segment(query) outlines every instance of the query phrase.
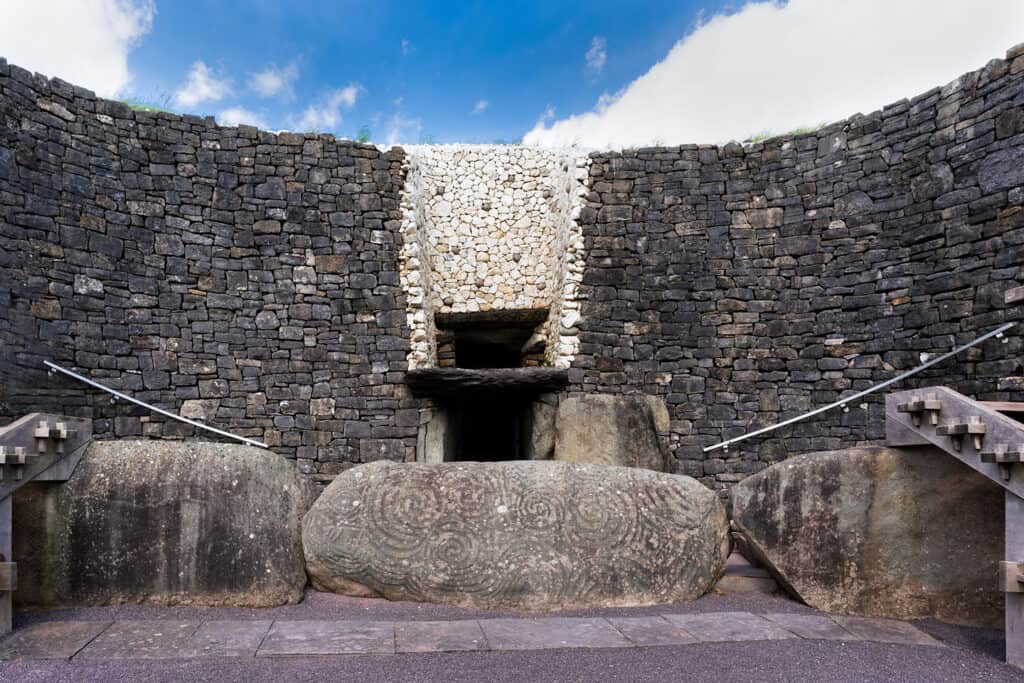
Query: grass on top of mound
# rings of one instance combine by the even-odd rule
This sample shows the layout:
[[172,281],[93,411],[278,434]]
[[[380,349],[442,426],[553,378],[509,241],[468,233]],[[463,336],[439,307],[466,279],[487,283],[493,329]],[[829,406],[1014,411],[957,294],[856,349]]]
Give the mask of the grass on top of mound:
[[750,136],[744,141],[752,143],[764,142],[766,140],[777,137],[801,135],[815,132],[827,126],[829,122],[821,122],[817,124],[818,125],[798,127],[783,133],[775,133],[771,131],[764,131]]

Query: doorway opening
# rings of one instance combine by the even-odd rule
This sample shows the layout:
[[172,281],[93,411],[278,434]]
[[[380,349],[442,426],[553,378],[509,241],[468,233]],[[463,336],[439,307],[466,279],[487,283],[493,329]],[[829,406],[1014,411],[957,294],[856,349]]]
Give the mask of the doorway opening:
[[439,345],[438,352],[439,364],[443,366],[471,369],[515,368],[542,364],[546,343],[541,327],[548,317],[548,309],[523,309],[513,310],[435,314],[435,323]]
[[449,417],[449,427],[452,431],[452,449],[446,459],[457,461],[476,461],[489,462],[524,459],[522,434],[524,405],[519,402],[494,398],[483,401],[453,403],[445,407]]

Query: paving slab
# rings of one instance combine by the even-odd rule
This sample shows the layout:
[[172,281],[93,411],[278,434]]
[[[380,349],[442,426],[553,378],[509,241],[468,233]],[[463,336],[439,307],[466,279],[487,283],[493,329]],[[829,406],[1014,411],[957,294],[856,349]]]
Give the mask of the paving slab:
[[230,657],[251,657],[255,655],[261,643],[273,624],[273,620],[213,620],[203,622],[194,634],[182,656],[193,657],[209,656]]
[[353,621],[317,621],[275,621],[258,650],[256,656],[370,654],[395,654],[395,627],[393,622]]
[[845,629],[859,638],[868,641],[909,645],[919,645],[942,646],[942,643],[908,623],[890,619],[841,616],[836,615],[832,618]]
[[691,644],[699,642],[697,638],[690,634],[680,627],[659,616],[649,616],[645,617],[608,617],[607,620],[632,643],[638,646],[653,646]]
[[823,616],[793,613],[770,613],[759,615],[766,619],[805,639],[814,640],[859,640],[859,638],[842,627],[829,617]]
[[799,637],[777,624],[752,613],[744,612],[723,612],[704,614],[674,614],[664,615],[667,620],[691,634],[701,642],[724,642],[791,639]]
[[95,660],[100,659],[157,659],[178,657],[188,650],[192,636],[200,626],[199,621],[160,620],[127,620],[115,622],[92,641],[76,656],[76,660],[81,659]]
[[396,624],[396,651],[401,653],[444,652],[474,651],[487,649],[487,642],[479,623],[474,620],[462,620],[458,621],[430,621],[402,622]]
[[17,630],[0,642],[0,660],[15,659],[68,659],[73,656],[112,624],[112,621],[55,621],[40,623]]
[[532,619],[494,619],[480,620],[480,625],[492,650],[537,650],[563,648],[599,648],[632,647],[632,643],[627,639],[606,620],[601,618],[576,618],[555,617]]

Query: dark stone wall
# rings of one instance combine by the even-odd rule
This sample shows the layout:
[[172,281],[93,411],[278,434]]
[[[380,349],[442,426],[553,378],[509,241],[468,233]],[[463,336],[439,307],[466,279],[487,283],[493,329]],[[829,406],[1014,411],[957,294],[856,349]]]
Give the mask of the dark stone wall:
[[401,382],[409,343],[397,265],[403,154],[320,135],[274,134],[247,127],[220,128],[207,118],[138,112],[58,80],[49,81],[0,60],[0,416],[12,417],[37,409],[94,418],[97,436],[186,436],[193,428],[124,404],[112,405],[106,395],[64,377],[47,378],[41,361],[50,359],[136,397],[266,442],[277,452],[296,459],[302,471],[334,472],[345,462],[406,458],[414,449],[418,413]]
[[[570,375],[572,390],[656,394],[666,399],[671,417],[671,444],[678,470],[721,488],[790,454],[873,441],[884,437],[884,407],[881,393],[845,413],[837,410],[730,449],[703,454],[703,447],[831,402],[919,365],[923,354],[937,355],[1011,320],[1024,320],[1024,307],[1004,304],[1004,293],[1024,280],[1024,55],[1010,61],[997,60],[951,84],[866,116],[856,116],[809,135],[777,137],[762,144],[657,148],[592,155],[591,194],[582,219],[587,251],[581,349]],[[909,381],[904,387],[944,384],[984,399],[1024,400],[1023,329],[1016,329],[1006,345],[994,340]]]
[[[50,81],[0,61],[0,419],[42,409],[95,419],[97,436],[190,436],[193,430],[42,370],[49,358],[149,402],[266,442],[306,472],[335,473],[354,461],[412,459],[424,401],[412,399],[404,382],[409,344],[398,267],[404,153],[327,137],[218,127],[209,119],[134,111],[57,80]],[[1008,321],[1024,319],[1024,307],[1006,305],[1003,294],[1024,281],[1024,55],[993,63],[943,88],[810,134],[746,145],[662,147],[592,155],[591,194],[581,217],[587,251],[580,353],[570,371],[570,391],[660,395],[670,409],[673,467],[720,489],[790,454],[877,441],[883,434],[882,396],[724,451],[703,454],[703,447],[862,390]],[[1024,400],[1023,342],[1017,330],[1006,345],[993,341],[910,381],[909,385],[947,384],[979,398]]]

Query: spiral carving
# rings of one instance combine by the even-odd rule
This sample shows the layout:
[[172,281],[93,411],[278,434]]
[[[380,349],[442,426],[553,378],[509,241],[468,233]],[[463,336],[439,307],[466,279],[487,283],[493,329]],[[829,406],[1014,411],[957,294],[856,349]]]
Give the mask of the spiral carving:
[[498,463],[399,464],[380,462],[357,467],[338,477],[312,507],[304,523],[303,541],[311,574],[324,573],[317,584],[332,586],[331,577],[366,586],[391,599],[439,602],[478,607],[534,610],[655,603],[696,597],[706,592],[724,564],[723,543],[727,530],[725,512],[715,494],[692,479],[640,469],[556,462],[522,461]]

